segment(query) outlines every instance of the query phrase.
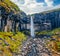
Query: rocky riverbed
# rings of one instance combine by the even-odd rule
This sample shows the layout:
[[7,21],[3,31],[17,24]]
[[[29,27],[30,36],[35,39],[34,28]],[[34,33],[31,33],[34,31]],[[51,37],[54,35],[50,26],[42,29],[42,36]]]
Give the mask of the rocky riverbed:
[[45,46],[46,42],[45,44],[46,41],[42,38],[35,38],[33,39],[31,38],[29,39],[24,43],[22,48],[21,55],[18,56],[52,56],[52,54],[50,50]]

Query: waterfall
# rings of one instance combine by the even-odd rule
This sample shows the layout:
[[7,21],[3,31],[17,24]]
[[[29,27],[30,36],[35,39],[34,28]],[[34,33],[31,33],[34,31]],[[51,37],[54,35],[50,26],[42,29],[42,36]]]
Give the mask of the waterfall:
[[31,16],[31,37],[35,37],[34,31],[34,27],[33,16]]

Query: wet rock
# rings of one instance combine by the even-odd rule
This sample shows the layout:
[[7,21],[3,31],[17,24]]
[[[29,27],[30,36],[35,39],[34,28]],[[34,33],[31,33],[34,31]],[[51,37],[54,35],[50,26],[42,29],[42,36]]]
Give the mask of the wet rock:
[[45,43],[44,39],[37,38],[28,40],[27,41],[23,47],[22,49],[23,53],[22,51],[22,56],[52,56],[50,54],[50,50],[49,52],[48,48],[45,47]]

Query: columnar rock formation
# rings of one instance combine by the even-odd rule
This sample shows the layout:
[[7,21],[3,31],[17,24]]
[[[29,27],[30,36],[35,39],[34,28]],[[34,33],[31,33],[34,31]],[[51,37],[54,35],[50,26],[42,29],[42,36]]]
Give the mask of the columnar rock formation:
[[[15,31],[20,31],[21,25],[20,26],[21,20],[20,21],[21,18],[22,17],[25,15],[25,13],[20,10],[19,9],[16,5],[9,0],[2,0],[4,1],[1,0],[0,3],[0,31],[3,31],[7,32],[8,30],[8,32],[12,31],[17,32]],[[24,15],[22,15],[23,13]]]
[[[29,32],[30,28],[30,18],[29,14],[28,16],[23,12],[20,10],[19,9],[17,6],[8,0],[2,0],[4,1],[0,1],[0,31],[6,31],[4,32],[8,31],[14,31],[15,32],[17,31],[28,30]],[[60,9],[55,9],[57,10],[53,10],[45,12],[34,14],[33,13],[34,18],[33,22],[34,20],[34,27],[36,31],[50,30],[54,29],[55,28],[59,28],[60,26]],[[8,2],[8,3],[7,4],[7,2]],[[9,30],[8,29],[9,27]]]

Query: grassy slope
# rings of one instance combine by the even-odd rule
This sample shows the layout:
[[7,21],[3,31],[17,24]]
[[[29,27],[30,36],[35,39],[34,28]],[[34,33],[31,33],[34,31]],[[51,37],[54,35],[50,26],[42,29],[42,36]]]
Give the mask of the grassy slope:
[[60,9],[60,8],[55,8],[57,9],[54,9],[42,12],[43,13],[49,13],[55,11],[59,11]]
[[18,11],[19,11],[19,8],[16,6],[18,5],[16,5],[12,2],[9,0],[4,0],[4,1],[9,7],[14,9]]
[[[56,11],[60,11],[60,8],[55,8],[57,9],[53,9],[51,10],[45,11],[38,13],[35,14],[44,14]],[[34,15],[33,13],[32,15]]]
[[9,8],[11,10],[16,11],[20,11],[16,4],[15,4],[9,0],[5,0],[1,2],[0,0],[0,6],[2,6],[2,5]]
[[[21,50],[22,45],[23,41],[27,40],[26,39],[26,37],[23,33],[19,32],[16,32],[18,33],[14,35],[14,33],[12,32],[0,32],[0,52],[1,50],[0,55],[6,56],[14,56],[11,54],[16,53],[20,52],[18,51]],[[3,50],[3,51],[2,52],[2,50]],[[4,54],[5,55],[3,55],[3,54]]]

